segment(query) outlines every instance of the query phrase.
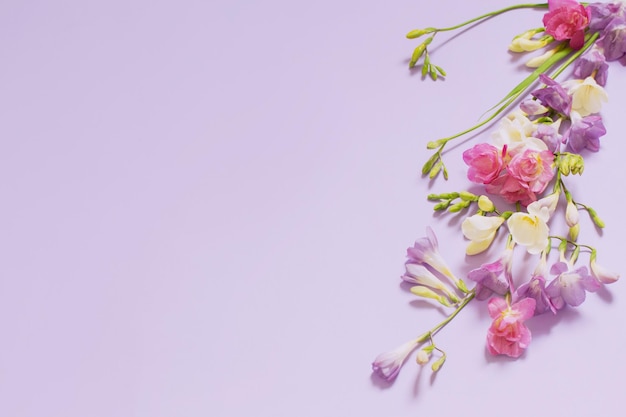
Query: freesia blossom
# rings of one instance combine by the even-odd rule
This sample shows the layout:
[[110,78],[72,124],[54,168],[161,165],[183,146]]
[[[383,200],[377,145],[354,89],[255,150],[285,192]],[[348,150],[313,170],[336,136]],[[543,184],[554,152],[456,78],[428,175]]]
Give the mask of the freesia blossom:
[[395,379],[399,372],[401,367],[406,359],[411,353],[420,343],[420,339],[415,339],[404,344],[389,352],[383,353],[377,356],[372,364],[373,371],[379,376],[387,381],[391,381]]
[[427,226],[427,236],[419,239],[415,242],[414,246],[407,249],[407,255],[408,259],[407,263],[413,263],[424,264],[429,266],[438,272],[452,280],[459,288],[460,282],[454,275],[449,268],[438,250],[438,242],[436,236],[431,228]]
[[471,270],[468,274],[468,278],[476,283],[475,291],[477,300],[485,300],[494,294],[505,295],[509,289],[509,285],[505,278],[501,274],[507,269],[508,265],[511,261],[511,257],[506,254],[494,262],[481,265],[481,267]]
[[569,44],[572,49],[580,49],[584,43],[584,30],[588,27],[591,17],[588,9],[583,6],[575,0],[548,0],[549,10],[543,17],[543,22],[547,33],[551,35],[558,41],[569,40]]
[[604,31],[604,35],[599,42],[603,49],[607,61],[614,61],[623,58],[626,54],[626,19],[622,17],[613,19],[608,25]]
[[498,148],[486,143],[481,143],[463,152],[463,160],[469,167],[467,175],[469,180],[478,183],[486,184],[491,182],[498,177],[503,168],[502,152]]
[[471,241],[466,250],[466,255],[473,255],[478,254],[486,250],[491,244],[495,237],[497,231],[504,221],[504,218],[497,216],[491,216],[473,215],[465,219],[462,224],[462,231],[465,237]]
[[555,123],[542,123],[538,124],[536,131],[534,136],[544,142],[548,148],[549,152],[559,152],[562,141],[562,136],[559,132],[559,129],[562,119],[559,118]]
[[602,102],[608,102],[608,95],[602,86],[599,85],[593,77],[589,76],[583,80],[569,80],[563,83],[572,97],[572,111],[577,113],[583,117],[600,111],[602,106]]
[[518,288],[516,294],[516,299],[531,298],[535,300],[535,304],[534,315],[540,315],[550,310],[556,314],[556,310],[552,304],[546,292],[546,279],[541,275],[533,275],[529,281]]
[[563,134],[563,139],[571,150],[576,153],[580,153],[583,149],[587,149],[593,152],[597,152],[600,147],[600,137],[606,134],[606,129],[603,123],[600,115],[590,115],[585,117],[573,116],[570,128]]
[[586,291],[595,292],[600,288],[601,284],[589,274],[586,267],[574,268],[569,262],[561,261],[553,265],[550,272],[557,276],[546,288],[546,292],[553,306],[557,309],[563,308],[565,304],[572,306],[578,306],[583,303],[586,297]]
[[572,100],[570,96],[563,86],[551,78],[544,74],[540,74],[539,78],[546,86],[530,93],[544,105],[564,115],[569,115],[572,107]]
[[528,213],[518,212],[511,215],[507,222],[508,227],[514,242],[526,247],[528,253],[533,254],[537,254],[544,250],[548,244],[549,228],[547,224],[550,217],[549,209],[537,201],[528,205],[527,209]]
[[593,75],[597,83],[601,86],[605,87],[608,76],[608,64],[604,55],[601,49],[594,45],[591,49],[574,62],[573,76],[579,79],[584,79]]
[[530,146],[542,150],[546,149],[545,145],[537,139],[533,138],[533,134],[536,128],[535,124],[530,121],[526,115],[521,111],[514,111],[502,119],[497,130],[492,134],[493,141],[497,147],[503,148],[506,144],[510,153],[519,147],[526,147]]
[[406,272],[401,278],[406,282],[414,284],[426,286],[440,291],[446,294],[449,299],[454,302],[459,301],[455,294],[451,291],[447,285],[445,284],[429,270],[423,265],[412,263],[405,264]]
[[507,169],[512,177],[526,184],[529,190],[534,193],[540,193],[544,191],[547,185],[554,175],[554,171],[551,166],[554,160],[554,154],[547,150],[543,151],[539,151],[532,149],[527,149],[512,157],[507,167]]
[[510,203],[514,203],[519,202],[524,205],[528,205],[537,199],[535,195],[532,191],[531,192],[526,184],[506,173],[506,174],[499,177],[491,183],[486,185],[485,189],[488,193],[500,195]]
[[506,301],[500,298],[492,298],[488,304],[489,315],[494,319],[487,333],[487,348],[492,355],[506,355],[515,358],[519,357],[531,342],[531,333],[524,323],[525,321],[533,316],[535,308],[535,300],[531,298],[525,298],[509,306]]
[[601,31],[605,29],[611,21],[617,18],[624,18],[625,4],[622,2],[604,3],[597,2],[589,4],[588,9],[590,13],[590,20],[589,29],[593,31]]
[[619,278],[619,274],[615,272],[610,271],[601,266],[596,263],[595,256],[590,261],[590,268],[592,276],[598,281],[603,284],[610,284],[616,282]]

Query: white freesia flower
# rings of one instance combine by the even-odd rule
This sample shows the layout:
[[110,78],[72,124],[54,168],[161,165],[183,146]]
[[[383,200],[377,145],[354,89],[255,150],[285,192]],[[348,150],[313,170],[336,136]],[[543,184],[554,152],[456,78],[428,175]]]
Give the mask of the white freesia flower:
[[600,112],[602,106],[602,102],[608,102],[608,95],[602,86],[599,85],[592,76],[590,76],[583,80],[568,80],[562,84],[572,96],[572,111],[578,113],[581,117]]
[[516,243],[526,247],[529,254],[537,254],[544,250],[548,244],[549,228],[547,223],[550,218],[550,212],[548,207],[542,205],[537,201],[527,206],[527,213],[519,212],[515,213],[508,219],[507,224],[513,240]]
[[572,202],[574,201],[569,201],[566,207],[566,213],[565,217],[567,225],[570,227],[572,227],[576,226],[579,222],[579,213],[578,209],[574,203]]
[[546,144],[533,136],[537,126],[526,116],[524,112],[518,110],[511,113],[500,122],[499,129],[494,132],[492,138],[496,146],[502,147],[506,145],[510,150],[520,147],[529,147],[541,151],[548,149]]
[[495,237],[497,231],[504,221],[503,217],[474,215],[465,219],[462,224],[462,231],[465,237],[471,241],[466,250],[467,255],[473,255],[478,254],[486,250],[490,245]]

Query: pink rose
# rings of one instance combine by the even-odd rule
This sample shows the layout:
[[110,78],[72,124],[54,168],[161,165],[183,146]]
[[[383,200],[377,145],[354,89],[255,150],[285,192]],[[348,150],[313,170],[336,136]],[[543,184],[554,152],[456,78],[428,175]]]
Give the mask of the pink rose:
[[584,31],[589,25],[591,16],[589,10],[575,0],[548,0],[549,10],[543,17],[543,23],[548,34],[553,36],[558,41],[570,39],[569,43],[571,48],[576,50],[581,48],[584,43]]
[[501,153],[499,149],[487,143],[476,144],[473,148],[466,150],[463,154],[463,161],[469,166],[468,173],[468,179],[473,182],[485,184],[489,184],[498,177],[503,167],[503,161]]
[[488,331],[487,338],[487,348],[492,355],[497,355],[501,354],[516,358],[520,356],[531,341],[531,331],[525,326],[524,321],[532,317],[534,313],[536,302],[534,298],[525,298],[509,306],[506,301],[500,298],[491,298],[488,304],[489,315],[494,319]]
[[527,149],[522,152],[515,154],[510,161],[507,167],[508,171],[512,177],[518,180],[522,183],[526,183],[529,190],[534,193],[540,193],[544,191],[549,182],[554,177],[554,173],[552,166],[554,160],[554,156],[551,152],[546,150],[542,151],[531,149]]

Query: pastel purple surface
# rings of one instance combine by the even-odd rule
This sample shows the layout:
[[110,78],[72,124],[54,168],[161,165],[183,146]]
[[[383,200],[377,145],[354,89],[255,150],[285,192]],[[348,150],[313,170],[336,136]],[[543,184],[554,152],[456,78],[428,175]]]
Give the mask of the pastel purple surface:
[[[321,0],[317,2],[189,0],[34,1],[4,1],[0,6],[0,394],[0,417],[39,417],[428,416],[469,414],[490,408],[482,414],[598,416],[618,415],[622,404],[620,378],[624,374],[622,318],[626,312],[621,281],[587,297],[584,305],[526,321],[534,338],[520,359],[491,358],[484,345],[491,320],[485,303],[472,303],[437,338],[449,358],[436,377],[409,359],[392,385],[370,375],[373,358],[415,337],[441,320],[443,312],[422,302],[401,286],[406,250],[432,224],[442,253],[461,276],[500,255],[496,246],[484,256],[466,259],[459,215],[434,216],[426,194],[470,188],[461,153],[471,145],[468,141],[446,153],[451,181],[430,183],[419,176],[428,153],[425,143],[469,127],[527,74],[522,60],[506,51],[512,36],[541,25],[542,11],[520,10],[489,20],[458,36],[439,34],[430,55],[449,75],[435,83],[406,68],[416,42],[403,37],[417,27],[452,25],[515,1],[460,2]],[[623,169],[626,69],[613,62],[606,86],[610,99],[601,112],[608,133],[600,139],[600,152],[587,155],[585,173],[572,189],[598,211],[608,226],[599,237],[585,215],[580,239],[598,247],[598,262],[610,269],[623,269]]]

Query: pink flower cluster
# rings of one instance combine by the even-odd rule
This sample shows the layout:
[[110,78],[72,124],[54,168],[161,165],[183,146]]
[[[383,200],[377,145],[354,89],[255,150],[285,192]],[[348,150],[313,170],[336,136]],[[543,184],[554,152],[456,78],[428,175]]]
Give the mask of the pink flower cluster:
[[589,10],[578,2],[574,0],[548,0],[549,10],[543,17],[543,22],[547,33],[559,41],[568,40],[571,48],[576,50],[582,48],[584,42],[585,30],[589,25],[591,17]]
[[535,305],[535,300],[531,298],[526,298],[512,305],[508,305],[506,301],[500,298],[491,298],[488,304],[489,315],[494,319],[488,331],[487,338],[487,347],[490,353],[494,355],[502,354],[516,358],[520,356],[531,341],[531,333],[524,323],[528,319],[534,315]]
[[511,203],[519,202],[523,205],[527,205],[537,200],[536,195],[542,193],[554,175],[553,167],[554,155],[549,150],[540,150],[527,147],[516,147],[509,151],[506,145],[501,150],[494,146],[486,143],[481,143],[463,152],[463,160],[469,166],[468,177],[470,181],[486,185],[486,191],[492,194],[498,194]]

